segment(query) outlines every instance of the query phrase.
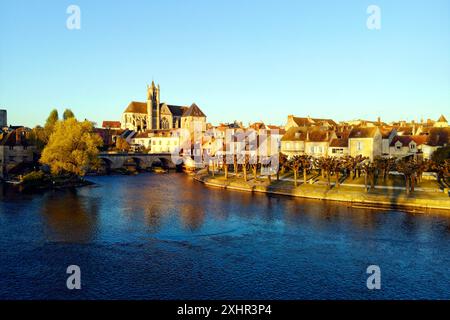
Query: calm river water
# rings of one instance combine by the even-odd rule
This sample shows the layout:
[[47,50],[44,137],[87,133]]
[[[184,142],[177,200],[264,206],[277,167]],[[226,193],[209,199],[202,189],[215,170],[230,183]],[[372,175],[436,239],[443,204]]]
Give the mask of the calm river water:
[[[0,188],[0,299],[321,299],[450,298],[450,216],[413,214],[400,212],[350,208],[342,204],[210,189],[182,174],[163,175],[143,174],[136,176],[108,176],[90,178],[98,185],[71,191],[54,191],[36,195],[17,195]],[[66,268],[73,264],[81,267],[82,290],[69,291],[66,287]],[[366,288],[366,267],[374,264],[381,268],[381,290],[371,291]]]

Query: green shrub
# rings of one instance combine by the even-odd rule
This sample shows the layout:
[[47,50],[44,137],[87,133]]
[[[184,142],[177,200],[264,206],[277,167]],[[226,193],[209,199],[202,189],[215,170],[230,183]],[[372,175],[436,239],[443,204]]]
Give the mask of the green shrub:
[[32,172],[23,176],[22,180],[24,184],[32,185],[41,183],[44,180],[45,176],[43,172],[41,171],[35,171],[33,172]]

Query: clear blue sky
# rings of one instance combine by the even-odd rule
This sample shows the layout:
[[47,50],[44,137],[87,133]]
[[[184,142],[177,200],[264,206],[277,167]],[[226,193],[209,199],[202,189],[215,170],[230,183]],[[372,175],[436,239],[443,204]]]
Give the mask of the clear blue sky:
[[[245,122],[262,120],[268,123],[283,124],[288,114],[333,118],[337,120],[381,117],[385,120],[404,119],[436,118],[443,112],[448,118],[450,106],[450,0],[366,0],[256,1],[166,0],[162,1],[50,0],[37,1],[21,0],[0,0],[0,108],[7,108],[10,123],[32,126],[43,122],[52,108],[71,108],[77,116],[99,122],[103,120],[120,120],[121,113],[131,100],[146,101],[146,84],[153,80],[161,84],[161,100],[173,104],[198,104],[212,123],[239,119]],[[66,29],[67,8],[71,3],[81,7],[81,30]],[[381,8],[381,31],[367,30],[367,6],[375,4]]]

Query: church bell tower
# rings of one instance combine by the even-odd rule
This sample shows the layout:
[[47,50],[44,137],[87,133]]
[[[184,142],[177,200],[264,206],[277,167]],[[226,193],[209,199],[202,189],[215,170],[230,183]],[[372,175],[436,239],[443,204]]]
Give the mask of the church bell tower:
[[153,80],[151,86],[147,86],[147,105],[148,123],[147,127],[152,130],[153,129],[159,129],[160,121],[160,87],[155,85]]

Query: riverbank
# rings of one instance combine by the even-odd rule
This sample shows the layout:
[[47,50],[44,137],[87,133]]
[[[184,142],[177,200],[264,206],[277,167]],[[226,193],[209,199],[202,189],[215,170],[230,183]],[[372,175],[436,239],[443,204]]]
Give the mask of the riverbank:
[[442,192],[434,192],[416,191],[408,196],[404,190],[396,189],[385,189],[379,188],[366,192],[359,187],[342,185],[337,188],[333,186],[330,190],[326,185],[303,184],[299,182],[299,187],[295,187],[291,181],[279,181],[273,180],[270,184],[266,178],[257,181],[250,179],[246,182],[241,178],[230,177],[226,180],[223,175],[217,175],[214,177],[204,172],[200,172],[193,178],[207,186],[239,191],[264,193],[271,194],[314,199],[319,200],[344,202],[354,207],[362,206],[366,208],[395,209],[425,213],[437,210],[442,210],[450,213],[450,197]]
[[1,183],[6,186],[18,192],[23,193],[27,193],[40,192],[49,190],[53,190],[73,188],[77,188],[94,185],[94,182],[78,177],[55,177],[47,176],[41,175],[43,176],[37,176],[32,179],[25,179],[21,181],[2,181]]

